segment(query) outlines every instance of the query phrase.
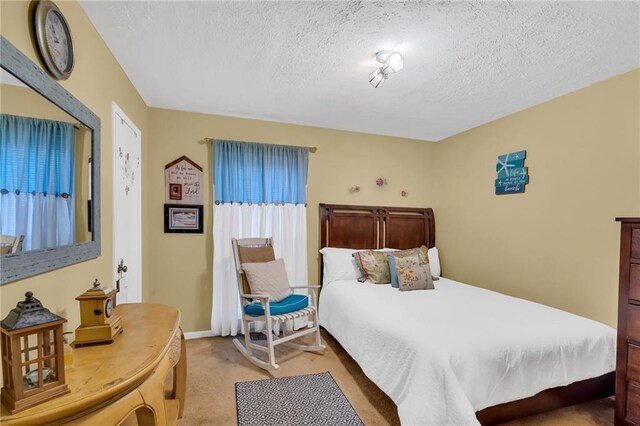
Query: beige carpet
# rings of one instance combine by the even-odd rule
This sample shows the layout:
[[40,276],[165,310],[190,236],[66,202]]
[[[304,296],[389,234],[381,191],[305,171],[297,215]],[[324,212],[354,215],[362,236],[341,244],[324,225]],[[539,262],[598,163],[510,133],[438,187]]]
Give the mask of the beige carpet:
[[[396,408],[392,401],[365,376],[359,367],[330,335],[323,333],[323,337],[328,346],[323,354],[292,352],[283,353],[287,360],[283,361],[279,358],[280,369],[271,374],[252,365],[235,349],[231,338],[218,337],[187,341],[188,377],[186,403],[184,417],[177,423],[181,426],[194,425],[236,425],[235,382],[329,371],[363,421],[367,425],[399,425]],[[509,426],[590,426],[613,425],[614,405],[612,398],[597,401],[511,422]],[[125,424],[136,424],[131,417]]]

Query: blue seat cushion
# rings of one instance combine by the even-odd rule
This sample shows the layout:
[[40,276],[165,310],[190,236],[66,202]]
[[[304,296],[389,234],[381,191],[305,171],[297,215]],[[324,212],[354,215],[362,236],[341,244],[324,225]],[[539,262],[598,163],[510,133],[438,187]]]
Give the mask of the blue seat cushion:
[[[309,303],[308,296],[297,294],[293,294],[278,302],[269,302],[271,316],[293,312],[307,307]],[[245,306],[245,313],[254,316],[260,316],[264,315],[264,306],[260,303],[255,303]]]

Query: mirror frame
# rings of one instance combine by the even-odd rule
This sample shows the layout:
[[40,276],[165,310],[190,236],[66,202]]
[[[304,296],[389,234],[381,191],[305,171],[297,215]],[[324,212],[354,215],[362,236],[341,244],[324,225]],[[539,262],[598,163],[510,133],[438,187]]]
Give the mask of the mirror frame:
[[92,241],[63,246],[4,255],[0,256],[0,285],[30,277],[98,257],[101,253],[100,190],[100,118],[52,78],[0,34],[0,67],[7,71],[48,100],[92,130],[91,150],[92,162],[91,187],[90,191],[92,203],[91,215],[92,225]]

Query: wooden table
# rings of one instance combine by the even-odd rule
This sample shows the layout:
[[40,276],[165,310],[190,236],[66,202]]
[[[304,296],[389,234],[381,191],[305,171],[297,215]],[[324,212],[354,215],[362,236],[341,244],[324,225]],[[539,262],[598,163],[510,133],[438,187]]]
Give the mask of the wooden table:
[[[124,331],[113,343],[75,348],[73,365],[65,367],[66,379],[71,392],[13,415],[2,405],[0,425],[53,425],[57,424],[78,425],[117,425],[134,411],[140,425],[174,425],[182,415],[186,385],[186,347],[180,326],[180,314],[177,309],[164,305],[143,303],[139,304],[123,304],[114,309],[114,313],[121,316]],[[170,399],[165,399],[165,379],[173,368],[173,387]]]

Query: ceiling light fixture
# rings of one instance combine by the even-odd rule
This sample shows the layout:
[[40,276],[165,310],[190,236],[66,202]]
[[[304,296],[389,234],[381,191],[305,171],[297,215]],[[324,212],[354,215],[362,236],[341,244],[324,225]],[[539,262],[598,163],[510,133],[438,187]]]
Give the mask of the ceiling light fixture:
[[370,73],[369,77],[369,81],[371,85],[375,88],[378,88],[383,86],[387,78],[387,74],[383,74],[382,68],[378,68],[371,73]]
[[375,89],[383,86],[389,74],[396,73],[402,70],[404,66],[404,59],[400,53],[396,51],[379,51],[376,55],[376,60],[382,64],[383,66],[373,71],[369,76],[369,82]]

